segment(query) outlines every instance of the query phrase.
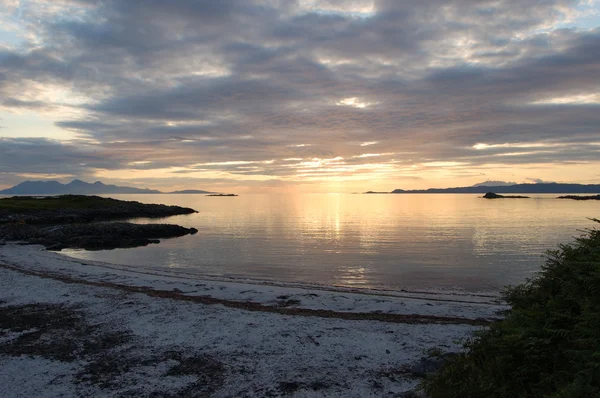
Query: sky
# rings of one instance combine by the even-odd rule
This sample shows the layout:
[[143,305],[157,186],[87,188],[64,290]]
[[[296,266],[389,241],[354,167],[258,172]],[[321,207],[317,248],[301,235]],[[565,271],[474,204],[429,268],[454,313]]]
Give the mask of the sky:
[[27,180],[84,180],[160,189],[200,189],[241,192],[340,192],[466,186],[485,181],[600,183],[600,0],[397,1],[393,0],[0,0],[0,189]]

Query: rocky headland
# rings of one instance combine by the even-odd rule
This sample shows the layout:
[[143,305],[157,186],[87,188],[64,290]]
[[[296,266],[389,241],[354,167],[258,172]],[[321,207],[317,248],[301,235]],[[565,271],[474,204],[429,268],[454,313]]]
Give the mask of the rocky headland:
[[16,197],[0,199],[0,241],[17,241],[33,244],[40,244],[51,250],[60,250],[66,248],[78,248],[92,250],[137,247],[159,242],[158,239],[176,237],[197,233],[197,229],[168,224],[139,224],[115,221],[136,218],[156,218],[195,213],[194,209],[177,206],[169,206],[157,204],[145,204],[133,201],[123,201],[95,196],[75,195],[63,195],[65,196],[39,198],[33,197]]
[[159,243],[159,239],[177,237],[196,233],[197,229],[168,224],[136,224],[124,222],[102,222],[98,223],[67,224],[47,226],[18,224],[9,224],[0,226],[0,237],[7,241],[20,241],[32,244],[42,244],[49,250],[55,250],[59,251],[66,248],[77,248],[89,250],[96,250],[145,246],[152,243]]

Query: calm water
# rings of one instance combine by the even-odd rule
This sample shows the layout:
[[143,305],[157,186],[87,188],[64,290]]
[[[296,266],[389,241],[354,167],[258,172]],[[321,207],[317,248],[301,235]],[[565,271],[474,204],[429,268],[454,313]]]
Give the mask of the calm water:
[[[422,288],[460,289],[470,291],[498,289],[507,284],[519,283],[539,269],[545,251],[582,234],[578,230],[596,226],[587,217],[600,217],[600,201],[555,200],[555,195],[533,195],[532,199],[485,200],[475,195],[386,195],[309,194],[305,195],[246,195],[230,198],[195,195],[112,195],[117,198],[152,203],[175,204],[195,208],[199,214],[173,217],[161,221],[197,228],[200,232],[194,236],[165,240],[159,244],[142,248],[92,252],[68,251],[70,256],[122,264],[162,266],[209,275],[387,289]],[[137,222],[157,222],[138,218]]]

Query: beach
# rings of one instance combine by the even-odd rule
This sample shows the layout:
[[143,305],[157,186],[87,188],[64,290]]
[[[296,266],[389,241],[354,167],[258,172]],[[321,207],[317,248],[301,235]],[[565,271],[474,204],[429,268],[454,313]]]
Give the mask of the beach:
[[496,295],[471,295],[450,292],[370,291],[336,287],[215,278],[192,273],[174,272],[165,266],[131,267],[75,259],[43,250],[41,246],[8,244],[0,248],[0,396],[101,396],[271,396],[322,397],[402,396],[415,388],[419,381],[415,369],[431,351],[455,352],[461,349],[460,342],[498,317],[497,312],[506,308]]

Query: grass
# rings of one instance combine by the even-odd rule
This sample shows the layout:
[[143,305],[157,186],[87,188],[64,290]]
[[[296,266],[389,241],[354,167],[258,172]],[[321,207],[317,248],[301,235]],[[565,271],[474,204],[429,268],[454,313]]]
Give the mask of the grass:
[[0,199],[0,210],[21,211],[35,211],[65,209],[94,209],[120,206],[125,202],[110,198],[103,198],[98,196],[76,195],[63,195],[61,196],[35,197],[29,196],[16,196],[8,198],[4,198]]
[[505,297],[511,307],[503,320],[493,324],[465,344],[466,351],[448,360],[441,371],[426,378],[421,387],[431,398],[474,397],[504,398],[513,397],[550,397],[555,398],[578,397],[600,397],[600,230],[590,230],[572,244],[560,245],[558,249],[548,253],[546,262],[537,276],[521,285],[507,288]]

